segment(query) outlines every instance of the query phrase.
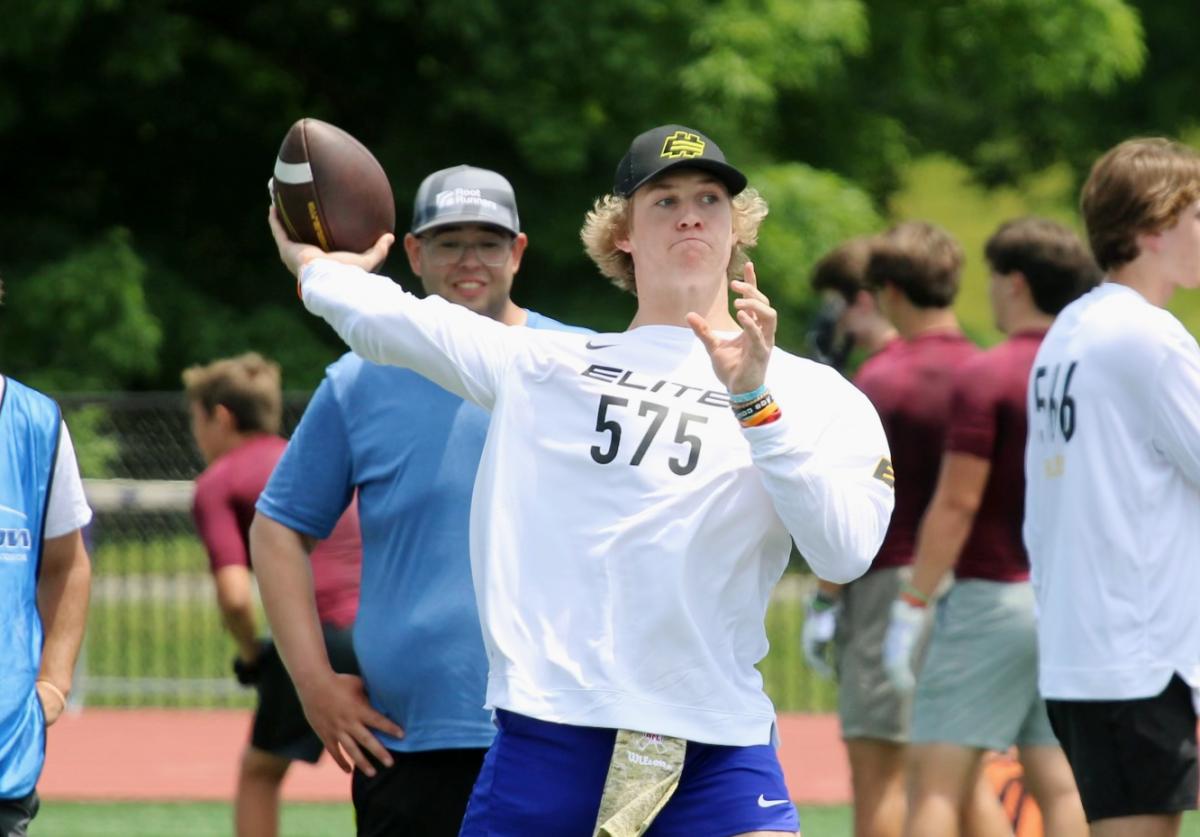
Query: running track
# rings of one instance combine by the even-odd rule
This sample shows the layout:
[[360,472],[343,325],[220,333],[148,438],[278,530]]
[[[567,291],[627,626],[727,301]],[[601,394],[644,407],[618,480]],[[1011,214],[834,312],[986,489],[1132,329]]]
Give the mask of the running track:
[[[238,760],[248,736],[250,715],[247,711],[118,710],[90,709],[66,715],[49,730],[46,767],[38,784],[38,795],[48,800],[229,800],[233,794]],[[781,757],[793,799],[800,804],[846,804],[850,798],[849,771],[835,715],[780,715]],[[349,799],[349,780],[326,754],[315,767],[297,762],[284,782],[284,798],[293,801],[340,801]]]

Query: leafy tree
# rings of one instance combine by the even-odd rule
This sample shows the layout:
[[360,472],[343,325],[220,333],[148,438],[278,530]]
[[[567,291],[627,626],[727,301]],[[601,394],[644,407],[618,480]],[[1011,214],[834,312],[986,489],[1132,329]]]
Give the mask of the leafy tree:
[[147,269],[132,247],[129,232],[118,228],[107,231],[102,237],[18,280],[8,282],[0,344],[6,372],[40,388],[56,390],[101,390],[121,387],[134,380],[150,378],[157,372],[157,352],[163,336],[158,321],[147,308],[143,284]]
[[[514,182],[532,244],[515,293],[521,302],[597,328],[623,328],[633,301],[606,287],[580,249],[577,230],[592,199],[609,189],[616,161],[635,132],[671,120],[702,127],[742,166],[767,174],[795,162],[838,175],[863,214],[817,229],[817,218],[841,205],[836,201],[791,211],[783,200],[764,231],[763,259],[789,251],[788,276],[802,276],[832,230],[871,228],[912,158],[937,150],[965,161],[988,182],[1009,182],[1060,158],[1078,163],[1094,152],[1106,101],[1134,102],[1134,80],[1148,55],[1138,12],[1124,0],[616,0],[603,3],[529,3],[516,0],[295,0],[236,5],[183,0],[43,0],[9,4],[0,39],[0,149],[7,161],[5,193],[11,211],[0,231],[0,271],[14,286],[90,250],[114,228],[128,229],[129,265],[142,264],[146,300],[169,340],[137,344],[141,361],[116,365],[101,378],[62,373],[61,386],[176,387],[181,365],[253,346],[283,358],[290,384],[308,386],[340,349],[325,329],[299,310],[264,229],[265,184],[283,133],[297,117],[312,115],[345,127],[373,149],[391,176],[402,218],[422,175],[464,161],[501,170]],[[1169,55],[1152,50],[1149,68],[1163,80],[1152,108],[1162,125],[1190,110],[1195,83],[1166,81],[1172,61],[1194,68],[1196,57],[1185,35],[1197,12],[1160,10],[1144,4],[1145,32],[1164,39]],[[395,257],[387,269],[405,281],[406,265]],[[803,305],[803,282],[788,297]],[[814,186],[809,199],[829,197]]]

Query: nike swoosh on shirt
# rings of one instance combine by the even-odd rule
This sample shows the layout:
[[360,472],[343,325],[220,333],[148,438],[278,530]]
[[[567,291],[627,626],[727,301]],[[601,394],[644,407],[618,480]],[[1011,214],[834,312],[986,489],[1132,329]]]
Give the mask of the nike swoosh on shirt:
[[789,800],[788,799],[768,800],[764,798],[764,795],[760,794],[757,800],[758,807],[767,808],[787,804]]
[[587,349],[600,349],[612,347],[617,344],[595,344],[589,340],[585,344]]

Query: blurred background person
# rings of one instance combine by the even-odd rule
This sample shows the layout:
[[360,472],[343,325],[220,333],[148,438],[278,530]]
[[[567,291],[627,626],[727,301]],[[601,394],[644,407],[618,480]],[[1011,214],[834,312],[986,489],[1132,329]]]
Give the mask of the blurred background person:
[[[241,758],[234,807],[236,833],[241,837],[272,837],[278,832],[280,787],[293,759],[316,763],[323,746],[307,723],[296,692],[272,642],[258,639],[249,552],[249,531],[258,497],[287,444],[280,435],[282,396],[279,366],[253,352],[185,369],[182,378],[191,414],[191,430],[208,468],[196,479],[193,513],[196,528],[208,554],[223,622],[238,647],[233,667],[239,683],[257,688],[258,700],[250,741]],[[325,652],[339,671],[356,671],[350,633],[357,606],[361,552],[357,512],[352,504],[327,540],[312,552],[311,563]]]
[[957,835],[986,753],[1017,747],[1026,782],[1041,810],[1046,833],[1058,837],[1083,837],[1086,827],[1078,792],[1037,690],[1037,662],[1033,596],[1028,561],[1021,539],[1024,504],[1025,395],[1034,356],[1056,313],[1099,281],[1100,273],[1082,241],[1065,226],[1040,218],[1023,218],[1002,225],[986,242],[990,295],[997,327],[1008,336],[1004,342],[962,363],[954,377],[944,454],[936,490],[919,528],[911,585],[895,602],[889,631],[902,635],[884,643],[886,668],[902,689],[912,684],[916,634],[907,625],[923,620],[926,608],[951,570],[955,582],[939,604],[924,664],[916,680],[910,767],[911,798],[906,831],[909,835]]
[[[838,714],[850,764],[856,837],[899,837],[906,812],[905,767],[911,720],[911,693],[892,684],[882,664],[882,647],[891,603],[908,582],[918,523],[932,495],[939,461],[929,452],[941,450],[949,411],[950,382],[956,367],[979,351],[962,333],[952,308],[960,283],[964,257],[960,246],[946,231],[928,222],[910,221],[893,226],[871,240],[862,283],[874,298],[878,315],[872,315],[868,300],[855,293],[855,304],[875,341],[883,346],[856,375],[855,382],[877,408],[890,444],[896,484],[896,505],[883,543],[868,572],[847,586],[821,584],[809,608],[808,631],[828,633],[828,612],[836,612],[834,652],[838,682]],[[1003,815],[989,787],[978,784],[978,805],[972,807],[981,824],[1000,823]],[[884,322],[891,323],[901,339],[888,341]],[[913,626],[919,634],[927,628],[923,621]]]
[[1040,690],[1055,732],[1071,764],[1092,834],[1098,837],[1176,835],[1183,811],[1196,808],[1198,783],[1196,702],[1200,683],[1200,564],[1195,553],[1200,539],[1200,346],[1175,317],[1164,309],[1176,290],[1200,288],[1200,156],[1193,149],[1161,138],[1127,140],[1097,160],[1083,188],[1080,205],[1093,255],[1106,276],[1104,283],[1061,311],[1040,345],[1027,391],[1028,433],[1024,533],[1036,596]]

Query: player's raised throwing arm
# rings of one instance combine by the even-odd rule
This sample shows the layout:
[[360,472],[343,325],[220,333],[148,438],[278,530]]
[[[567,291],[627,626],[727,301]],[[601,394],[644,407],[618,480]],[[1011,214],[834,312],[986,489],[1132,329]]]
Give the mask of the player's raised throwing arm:
[[356,354],[372,362],[409,367],[450,391],[489,409],[495,401],[497,379],[510,353],[517,331],[436,297],[419,300],[386,277],[366,272],[383,261],[394,237],[383,235],[372,249],[363,253],[326,253],[313,246],[289,241],[272,208],[269,219],[282,261],[298,279],[301,297],[309,311],[325,319]]

